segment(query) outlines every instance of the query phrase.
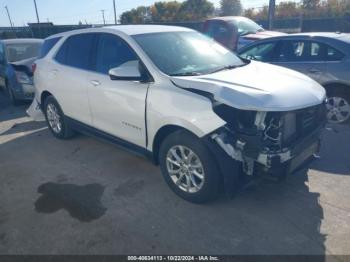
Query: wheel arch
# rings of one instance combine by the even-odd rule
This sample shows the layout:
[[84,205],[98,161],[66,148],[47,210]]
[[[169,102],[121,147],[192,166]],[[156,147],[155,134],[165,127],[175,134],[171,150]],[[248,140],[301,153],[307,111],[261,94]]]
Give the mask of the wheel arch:
[[346,92],[349,96],[350,94],[350,84],[339,82],[330,82],[323,85],[323,86],[326,90],[328,96],[329,92],[340,91]]
[[52,96],[52,95],[48,90],[47,92],[46,90],[42,92],[40,98],[40,104],[42,109],[43,109],[45,101],[47,97]]
[[152,151],[153,159],[154,164],[158,165],[159,163],[159,151],[160,147],[165,139],[171,134],[180,130],[185,130],[193,135],[198,137],[198,136],[189,130],[181,126],[177,125],[165,125],[159,129],[154,137],[152,145]]

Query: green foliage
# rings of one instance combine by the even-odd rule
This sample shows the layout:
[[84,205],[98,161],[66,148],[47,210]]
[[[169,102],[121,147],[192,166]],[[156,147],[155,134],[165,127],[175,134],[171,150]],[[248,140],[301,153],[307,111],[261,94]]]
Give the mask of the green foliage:
[[167,22],[176,21],[179,11],[181,7],[181,3],[180,3],[176,1],[172,1],[168,2],[156,2],[151,8],[152,21],[155,22]]
[[[214,5],[208,0],[187,0],[182,2],[170,1],[157,2],[150,7],[142,6],[123,13],[121,16],[121,23],[126,24],[130,24],[152,22],[166,22],[195,21],[201,21],[213,15],[214,11]],[[306,18],[339,17],[350,17],[350,0],[303,0],[301,5],[294,1],[286,0],[279,3],[276,7],[276,13],[275,17],[278,19],[290,18],[302,16]],[[240,15],[242,12],[241,0],[221,0],[221,15]],[[259,20],[267,19],[268,15],[268,6],[266,5],[259,9],[246,9],[243,15],[252,19]]]
[[164,2],[156,2],[153,6],[149,7],[139,7],[123,13],[121,16],[121,24],[131,24],[149,22],[167,22],[190,21],[194,21],[203,20],[209,17],[213,14],[214,10],[214,5],[207,0],[188,0],[181,3],[176,1]]
[[221,0],[220,2],[221,6],[220,11],[221,9],[221,15],[224,16],[239,16],[241,15],[243,10],[242,5],[240,0]]
[[[346,17],[346,13],[350,13],[350,0],[303,0],[301,5],[295,2],[291,1],[284,1],[279,3],[276,7],[276,13],[275,17],[278,19],[290,18],[302,16],[306,18],[312,18],[335,17]],[[245,10],[244,15],[252,19],[262,20],[268,18],[268,6],[264,6],[263,8],[258,10],[254,9],[249,9]]]
[[151,11],[149,7],[144,6],[140,6],[138,7],[133,9],[129,11],[122,13],[121,17],[120,17],[122,25],[123,24],[139,24],[147,22],[151,20],[150,13],[151,15]]
[[214,11],[214,5],[210,2],[206,0],[188,0],[183,2],[179,11],[179,13],[178,17],[183,21],[196,21],[205,19],[212,15]]
[[302,4],[304,9],[308,10],[312,10],[317,9],[320,5],[321,0],[303,0]]

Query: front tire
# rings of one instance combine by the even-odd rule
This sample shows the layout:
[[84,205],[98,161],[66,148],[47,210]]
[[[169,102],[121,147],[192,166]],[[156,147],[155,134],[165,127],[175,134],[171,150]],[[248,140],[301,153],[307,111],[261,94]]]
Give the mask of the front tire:
[[208,202],[217,198],[219,193],[222,179],[217,165],[212,154],[206,146],[201,142],[199,138],[184,130],[180,130],[168,136],[161,145],[159,153],[159,161],[162,173],[166,182],[169,186],[177,195],[186,200],[195,203],[203,203]]
[[44,111],[47,124],[50,130],[55,137],[59,139],[68,139],[74,136],[74,132],[69,126],[67,122],[64,114],[55,98],[52,96],[50,96],[45,99],[44,106]]

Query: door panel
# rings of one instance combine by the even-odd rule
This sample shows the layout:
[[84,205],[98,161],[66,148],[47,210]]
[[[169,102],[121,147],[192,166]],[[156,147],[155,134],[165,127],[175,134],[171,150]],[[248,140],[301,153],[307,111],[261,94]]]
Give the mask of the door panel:
[[146,137],[145,122],[145,101],[149,84],[144,84],[139,82],[127,81],[117,81],[111,80],[109,76],[96,73],[89,73],[90,84],[88,93],[90,100],[90,104],[92,112],[93,124],[94,127],[110,134],[131,142],[140,146],[145,146]]
[[56,56],[55,61],[49,69],[48,72],[51,84],[54,85],[54,94],[62,108],[63,112],[68,116],[88,125],[92,124],[91,112],[88,97],[88,89],[89,85],[88,78],[88,73],[91,67],[91,55],[95,43],[96,35],[89,33],[84,33],[70,36],[61,47]]
[[94,72],[90,72],[88,77],[89,81],[89,88],[88,93],[92,114],[93,126],[103,131],[140,146],[145,147],[146,143],[146,132],[145,117],[146,100],[149,84],[135,81],[129,81],[111,80],[108,71],[129,61],[140,60],[128,44],[116,35],[108,34],[103,33],[99,35],[96,55]]
[[64,114],[72,118],[88,125],[92,125],[92,120],[91,116],[90,107],[88,101],[88,86],[89,88],[87,71],[82,70],[71,67],[56,64],[49,71],[49,78],[51,82],[55,85],[54,90],[55,90],[54,95],[58,101],[63,110]]

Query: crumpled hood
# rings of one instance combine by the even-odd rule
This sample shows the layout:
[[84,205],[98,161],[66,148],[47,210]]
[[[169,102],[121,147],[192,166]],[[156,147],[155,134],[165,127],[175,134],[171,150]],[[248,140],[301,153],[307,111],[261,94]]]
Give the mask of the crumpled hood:
[[207,75],[184,77],[172,77],[171,80],[175,85],[185,89],[191,89],[203,91],[213,94],[216,101],[223,103],[238,109],[260,111],[290,111],[309,107],[320,104],[325,100],[326,96],[324,88],[312,79],[298,72],[281,67],[273,65],[253,61],[245,66],[212,74]]

